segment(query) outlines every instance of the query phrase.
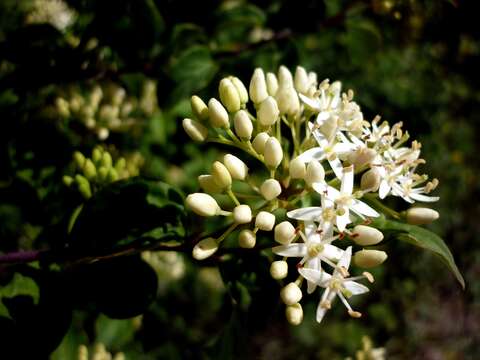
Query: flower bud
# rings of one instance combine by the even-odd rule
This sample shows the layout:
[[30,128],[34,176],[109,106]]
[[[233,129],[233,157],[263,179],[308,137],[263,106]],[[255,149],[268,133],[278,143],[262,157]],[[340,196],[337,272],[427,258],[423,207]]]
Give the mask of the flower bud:
[[109,169],[110,167],[111,169],[113,161],[111,155],[109,152],[105,151],[102,155],[101,162],[100,160],[100,165],[105,167]]
[[103,166],[100,166],[98,170],[98,178],[102,181],[106,181],[108,177],[109,171],[109,169]]
[[353,260],[355,265],[364,268],[370,268],[375,267],[381,264],[386,260],[388,256],[387,256],[386,252],[378,250],[362,250],[354,253]]
[[239,95],[241,104],[244,104],[248,102],[248,92],[245,86],[241,80],[239,78],[235,77],[231,77],[230,79],[235,87]]
[[225,165],[218,161],[215,161],[212,166],[212,170],[211,173],[213,177],[214,182],[221,188],[224,189],[230,188],[232,183],[232,178],[229,171],[228,170]]
[[216,184],[212,175],[200,175],[198,178],[199,184],[202,189],[208,193],[219,193],[223,192],[223,189]]
[[317,74],[314,72],[312,71],[308,73],[308,79],[310,88],[311,87],[316,87],[318,83]]
[[208,110],[209,114],[210,122],[213,127],[222,128],[229,128],[230,124],[229,125],[229,120],[228,113],[220,102],[216,98],[211,98],[208,103]]
[[264,153],[264,158],[266,166],[270,169],[276,169],[281,162],[283,158],[283,151],[279,142],[275,137],[270,137],[265,144]]
[[244,162],[237,157],[233,155],[227,153],[224,157],[224,161],[223,161],[230,174],[233,179],[241,180],[245,180],[248,174],[248,168]]
[[86,199],[89,199],[92,195],[90,184],[88,180],[83,176],[79,174],[78,173],[75,177],[75,181],[77,185],[79,193]]
[[70,176],[66,175],[62,177],[62,179],[63,183],[67,186],[71,186],[74,181],[74,179]]
[[267,132],[261,132],[257,134],[252,143],[252,145],[255,151],[259,154],[263,154],[264,152],[265,147],[266,143],[270,137]]
[[292,87],[293,89],[294,84],[292,75],[290,71],[286,66],[282,65],[279,67],[278,74],[278,79],[279,87]]
[[285,278],[288,274],[288,265],[286,261],[283,260],[273,261],[270,267],[270,273],[273,279],[279,280]]
[[268,97],[267,88],[264,72],[261,68],[257,68],[254,72],[250,82],[249,90],[250,98],[254,104],[259,104],[263,101]]
[[370,164],[375,158],[377,154],[377,152],[373,149],[362,147],[361,147],[349,154],[348,159],[349,162],[357,169],[358,169],[363,166]]
[[192,211],[198,215],[206,217],[213,216],[217,215],[221,210],[218,204],[215,199],[211,196],[207,194],[203,193],[194,193],[187,196],[186,203],[187,207],[189,207]]
[[288,284],[280,291],[280,296],[283,302],[287,305],[293,305],[297,303],[301,300],[302,296],[302,292],[298,285],[293,282],[292,282]]
[[307,93],[309,86],[309,79],[308,75],[306,71],[303,67],[299,66],[298,65],[295,72],[294,81],[295,89],[300,93],[304,94]]
[[75,151],[73,155],[74,160],[76,165],[78,169],[83,169],[86,159],[84,155],[80,152],[79,151]]
[[125,158],[121,157],[116,161],[115,168],[118,171],[116,172],[121,172],[125,170],[127,164]]
[[262,195],[265,199],[269,201],[277,197],[281,192],[281,186],[279,182],[277,180],[273,179],[268,179],[263,182],[263,183],[260,188],[260,191]]
[[278,119],[279,111],[277,103],[273,97],[269,96],[261,103],[259,108],[257,112],[257,120],[261,126],[266,127],[273,125]]
[[375,228],[369,226],[361,225],[356,225],[353,230],[354,235],[352,237],[353,241],[357,244],[362,246],[366,246],[378,244],[382,241],[384,237],[381,231]]
[[92,159],[95,164],[99,164],[102,158],[103,154],[103,150],[102,148],[97,146],[92,151]]
[[200,121],[205,121],[209,116],[208,108],[207,106],[201,98],[195,95],[193,96],[192,96],[190,100],[192,111],[195,117]]
[[287,221],[283,221],[275,227],[274,234],[274,239],[279,243],[285,245],[289,244],[295,237],[296,233],[296,229],[294,227],[291,223]]
[[185,131],[190,138],[194,141],[201,142],[205,141],[208,135],[208,129],[197,121],[188,118],[184,118],[182,122],[182,125]]
[[260,230],[267,231],[271,231],[273,228],[275,224],[275,217],[274,215],[270,213],[265,211],[262,211],[257,214],[255,222],[255,227],[259,229]]
[[237,205],[233,210],[233,218],[235,223],[238,224],[245,224],[250,223],[252,219],[252,215],[251,208],[247,205]]
[[305,164],[301,159],[297,157],[290,161],[289,168],[289,173],[291,178],[294,179],[304,179],[306,175],[306,168]]
[[211,237],[209,237],[202,240],[195,245],[192,252],[193,257],[197,260],[203,260],[209,257],[215,253],[218,249],[218,244],[216,239]]
[[375,168],[371,168],[371,169],[367,171],[362,175],[361,180],[361,185],[360,183],[361,190],[366,191],[371,191],[376,192],[379,188],[381,180],[381,177],[379,171]]
[[117,172],[114,168],[110,168],[107,175],[107,179],[109,182],[113,182],[119,179],[117,178],[119,177]]
[[284,114],[293,116],[293,115],[297,114],[300,108],[300,103],[299,98],[297,93],[293,87],[285,86],[280,86],[276,93],[275,98],[277,102],[280,114]]
[[230,113],[238,111],[240,108],[240,97],[236,88],[233,84],[228,78],[225,78],[220,81],[219,88],[219,93],[221,101]]
[[292,325],[296,326],[302,323],[303,319],[303,311],[302,306],[298,303],[294,304],[286,307],[286,309],[285,313],[287,321]]
[[406,210],[406,219],[407,223],[415,225],[420,225],[429,224],[439,218],[439,213],[433,209],[427,208],[418,207],[414,207]]
[[252,248],[255,246],[256,242],[256,237],[255,233],[250,230],[246,229],[243,229],[239,234],[238,243],[239,241],[239,246],[243,248]]
[[252,135],[253,130],[253,126],[252,122],[248,116],[247,112],[245,110],[241,110],[236,113],[234,120],[233,119],[235,131],[238,137],[243,140],[250,140]]
[[320,163],[320,162],[316,160],[312,160],[307,166],[306,169],[305,182],[311,187],[313,183],[318,182],[323,182],[325,177],[325,172],[323,167]]
[[266,74],[267,91],[270,96],[275,96],[276,93],[278,89],[278,81],[276,75],[273,73],[270,72]]
[[95,178],[97,174],[96,168],[92,161],[90,159],[86,159],[84,164],[83,171],[84,176],[88,179],[91,180],[95,179]]

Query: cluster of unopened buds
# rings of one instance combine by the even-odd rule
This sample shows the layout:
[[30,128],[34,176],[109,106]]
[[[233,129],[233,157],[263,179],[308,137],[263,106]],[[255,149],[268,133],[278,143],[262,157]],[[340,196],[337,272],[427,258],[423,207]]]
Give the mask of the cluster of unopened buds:
[[118,132],[124,131],[129,129],[141,120],[151,116],[158,108],[156,92],[156,83],[150,79],[144,82],[140,98],[129,96],[124,88],[114,83],[110,83],[103,86],[97,85],[91,88],[84,90],[78,87],[72,88],[63,96],[56,97],[55,105],[56,111],[59,116],[69,121],[79,121],[88,129],[95,133],[101,141],[108,138],[111,131]]
[[80,345],[78,349],[78,360],[124,360],[126,359],[125,355],[121,352],[119,352],[114,355],[107,351],[104,344],[98,342],[89,353],[88,347],[84,345]]
[[[231,224],[221,236],[206,238],[195,244],[192,257],[201,260],[213,255],[228,236],[237,233],[239,247],[255,248],[257,231],[273,231],[273,238],[277,244],[271,251],[281,259],[271,262],[270,274],[273,278],[282,281],[289,275],[288,258],[299,259],[292,268],[299,274],[297,279],[287,283],[279,294],[286,307],[286,318],[292,324],[300,324],[303,318],[303,312],[300,302],[302,298],[302,284],[306,282],[306,292],[311,295],[317,288],[323,289],[315,318],[320,322],[336,297],[344,304],[350,316],[357,318],[363,315],[351,307],[349,297],[368,292],[368,287],[358,281],[374,282],[373,275],[365,270],[383,264],[388,255],[376,246],[383,240],[384,234],[372,225],[372,220],[382,214],[414,224],[427,224],[438,218],[438,213],[430,208],[414,207],[400,213],[385,205],[382,200],[390,195],[402,198],[408,203],[435,201],[439,199],[428,195],[438,184],[438,180],[428,181],[428,176],[416,174],[416,168],[425,161],[419,157],[421,145],[416,140],[406,147],[409,134],[402,131],[402,123],[391,125],[378,116],[370,122],[365,120],[351,90],[342,93],[340,81],[331,83],[326,79],[318,83],[316,74],[297,66],[294,76],[282,65],[276,74],[255,69],[248,90],[237,77],[228,77],[221,80],[219,87],[219,100],[212,98],[206,103],[196,95],[190,98],[194,119],[183,119],[183,128],[193,141],[221,143],[238,149],[264,164],[266,171],[250,174],[246,163],[235,155],[227,154],[221,160],[213,163],[210,173],[199,176],[199,183],[204,192],[190,194],[186,200],[187,206],[198,215],[206,217],[224,216]],[[220,207],[216,199],[229,197],[231,204]],[[360,269],[358,275],[351,275],[351,264]]]

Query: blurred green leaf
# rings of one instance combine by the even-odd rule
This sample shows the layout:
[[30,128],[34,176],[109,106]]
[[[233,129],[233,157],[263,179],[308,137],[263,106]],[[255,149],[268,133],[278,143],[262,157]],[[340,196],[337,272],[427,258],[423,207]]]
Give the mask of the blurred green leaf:
[[6,286],[0,287],[0,316],[10,317],[9,311],[5,306],[3,302],[6,298],[12,298],[16,296],[21,295],[30,296],[33,300],[33,304],[38,304],[39,294],[39,290],[38,286],[34,280],[29,277],[24,276],[18,273],[15,273],[11,281]]
[[465,282],[455,262],[452,254],[443,240],[436,234],[422,227],[403,223],[392,220],[388,220],[383,217],[380,217],[373,222],[373,226],[381,230],[394,232],[398,239],[408,242],[419,247],[424,248],[433,252],[440,257],[440,258],[452,272],[463,288],[465,288]]

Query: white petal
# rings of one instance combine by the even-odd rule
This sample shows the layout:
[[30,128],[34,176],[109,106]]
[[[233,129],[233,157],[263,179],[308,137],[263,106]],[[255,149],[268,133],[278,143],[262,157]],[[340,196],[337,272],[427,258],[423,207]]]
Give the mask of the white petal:
[[341,179],[343,174],[343,166],[341,162],[338,158],[339,157],[335,157],[333,160],[327,159],[333,171],[338,178]]
[[343,256],[340,258],[337,264],[339,267],[343,267],[346,269],[348,269],[350,265],[352,254],[352,248],[350,245],[344,252]]
[[304,229],[305,235],[308,239],[309,238],[315,234],[317,233],[318,227],[313,221],[304,221],[304,223],[305,231]]
[[313,269],[305,268],[306,267],[298,269],[298,270],[301,276],[305,278],[307,280],[313,282],[317,285],[322,287],[326,287],[331,277],[332,276],[324,271],[321,271]]
[[364,215],[368,217],[376,217],[380,216],[380,214],[370,206],[363,202],[358,200],[354,200],[353,204],[351,206],[352,211],[353,211],[358,214]]
[[353,166],[349,166],[343,169],[343,174],[341,184],[341,190],[340,190],[342,194],[348,194],[348,195],[352,194],[353,189],[354,175]]
[[352,295],[357,295],[365,293],[369,291],[368,287],[365,286],[359,283],[352,281],[345,281],[344,280],[343,285],[346,289],[352,293]]
[[346,226],[347,225],[351,222],[349,214],[349,210],[348,208],[344,208],[345,213],[341,216],[336,215],[336,224],[339,231],[342,232],[345,230]]
[[305,104],[312,109],[318,111],[320,110],[320,104],[318,100],[316,99],[312,99],[300,93],[298,94],[303,103]]
[[336,292],[332,291],[329,291],[329,289],[326,289],[324,293],[325,294],[327,294],[327,296],[322,296],[322,300],[319,302],[316,313],[316,319],[318,323],[320,323],[328,309],[325,308],[321,306],[323,300],[327,300],[331,303],[332,303],[336,296]]
[[306,208],[301,208],[290,211],[287,213],[287,217],[297,220],[304,221],[320,221],[320,219],[322,212],[322,208],[320,207],[304,207]]
[[319,125],[322,125],[324,121],[328,119],[330,116],[331,115],[329,111],[321,111],[318,115],[316,119],[316,123]]
[[379,195],[380,199],[384,199],[388,194],[389,193],[391,188],[387,181],[386,180],[382,180],[379,189]]
[[439,197],[425,196],[427,195],[412,193],[411,192],[410,196],[412,199],[423,202],[434,202],[439,200]]
[[[305,264],[305,268],[313,269],[316,270],[321,271],[321,262],[320,258],[316,257],[307,261]],[[307,280],[307,293],[310,294],[314,292],[317,286],[314,282]]]
[[334,152],[340,157],[344,156],[344,155],[349,153],[353,151],[357,148],[357,146],[351,143],[338,143],[334,145]]
[[299,160],[305,163],[309,163],[313,160],[322,160],[325,154],[325,152],[319,147],[314,147],[304,152],[298,156]]
[[276,254],[276,255],[288,257],[302,257],[306,256],[307,252],[307,247],[305,244],[301,243],[297,243],[293,244],[277,246],[272,248],[272,252]]
[[333,245],[329,244],[325,244],[324,247],[322,254],[330,260],[337,262],[341,259],[344,254],[345,251]]

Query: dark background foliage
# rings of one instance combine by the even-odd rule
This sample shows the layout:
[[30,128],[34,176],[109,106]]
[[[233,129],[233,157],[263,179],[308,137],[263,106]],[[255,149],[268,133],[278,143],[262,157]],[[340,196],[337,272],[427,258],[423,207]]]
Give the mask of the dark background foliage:
[[[474,359],[480,356],[480,277],[478,241],[480,210],[478,141],[480,33],[475,1],[394,0],[264,1],[120,1],[66,0],[76,20],[66,28],[57,28],[47,21],[32,21],[32,13],[48,6],[49,1],[5,0],[0,3],[0,250],[4,252],[44,250],[33,264],[0,265],[0,358],[21,358],[33,350],[37,358],[75,359],[78,344],[104,343],[113,351],[124,351],[130,359],[187,358],[331,359],[353,355],[360,346],[362,335],[369,335],[377,346],[386,347],[390,359]],[[368,120],[377,114],[392,122],[403,121],[409,132],[423,143],[425,171],[440,179],[440,220],[430,227],[445,238],[468,285],[463,292],[451,274],[434,256],[393,239],[387,240],[388,262],[374,274],[378,277],[370,294],[359,301],[365,316],[360,320],[349,319],[339,307],[331,311],[320,326],[314,322],[315,298],[305,302],[305,322],[297,328],[287,325],[277,296],[279,285],[268,276],[267,254],[247,254],[221,261],[193,262],[188,253],[189,242],[201,231],[195,219],[185,219],[182,194],[198,189],[195,180],[224,149],[192,144],[179,125],[182,118],[190,115],[189,96],[195,93],[206,99],[217,94],[218,79],[233,73],[247,83],[255,66],[274,72],[281,63],[293,68],[298,64],[317,72],[320,79],[341,80],[346,88],[352,88]],[[129,130],[116,132],[103,142],[90,134],[83,124],[66,123],[52,111],[56,97],[71,88],[81,91],[95,84],[116,83],[138,98],[141,82],[154,79],[159,110]],[[62,175],[71,173],[71,155],[76,149],[88,153],[99,142],[121,155],[138,151],[144,160],[142,178],[118,182],[100,191],[87,201],[73,229],[69,230],[70,215],[82,200],[62,183]],[[182,266],[182,276],[173,280],[168,261],[154,269],[132,251],[171,240],[182,254],[173,259]],[[111,252],[124,252],[124,256],[109,258]]]

